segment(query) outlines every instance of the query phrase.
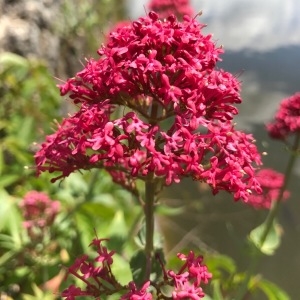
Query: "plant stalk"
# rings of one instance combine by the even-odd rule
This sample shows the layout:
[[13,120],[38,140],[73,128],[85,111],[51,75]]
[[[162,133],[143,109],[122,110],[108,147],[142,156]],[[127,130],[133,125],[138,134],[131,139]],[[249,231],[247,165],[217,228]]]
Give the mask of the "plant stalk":
[[146,260],[147,258],[146,267],[146,280],[150,279],[152,261],[154,245],[153,241],[154,235],[154,214],[155,192],[155,184],[152,180],[150,181],[146,181],[145,184],[145,200],[144,209],[146,228],[146,235],[145,250]]

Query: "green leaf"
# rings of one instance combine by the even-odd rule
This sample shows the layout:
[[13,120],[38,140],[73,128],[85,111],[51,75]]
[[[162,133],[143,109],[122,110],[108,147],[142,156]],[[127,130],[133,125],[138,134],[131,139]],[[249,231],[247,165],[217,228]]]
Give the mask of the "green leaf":
[[20,176],[16,174],[5,174],[0,177],[0,189],[2,189],[12,184],[18,180],[19,180]]
[[28,145],[30,142],[30,137],[32,133],[34,130],[34,121],[33,117],[29,116],[26,117],[22,119],[22,125],[20,129],[19,127],[19,131],[17,137],[20,142],[21,140],[23,144]]
[[153,259],[152,260],[152,265],[150,279],[152,281],[156,281],[163,276],[163,272],[161,264],[162,263],[164,267],[166,264],[164,252],[162,248],[158,249],[155,249],[155,254]]
[[146,265],[147,261],[146,256],[144,250],[138,250],[132,257],[130,261],[130,266],[132,274],[133,280],[138,286],[140,286],[144,283],[146,276]]
[[15,256],[17,252],[13,250],[6,252],[1,256],[0,257],[0,266],[5,264],[5,263],[9,261]]
[[[144,250],[138,250],[133,256],[131,259],[130,264],[134,282],[135,282],[139,285],[145,284],[147,259]],[[160,263],[160,261],[165,265],[165,260],[164,256],[163,249],[156,249],[152,261],[150,279],[152,281],[157,281],[162,275],[162,267]],[[159,256],[160,260],[158,259]]]
[[108,220],[113,218],[115,211],[116,210],[112,207],[109,207],[100,203],[87,202],[83,204],[82,204],[80,208],[80,210],[87,212],[90,216],[91,217],[95,216],[99,218],[103,218],[104,220]]
[[112,272],[116,278],[118,282],[122,284],[123,285],[127,285],[131,280],[132,282],[132,274],[129,263],[121,256],[115,253],[113,257]]
[[234,260],[229,257],[225,255],[221,255],[217,254],[218,255],[209,255],[205,257],[205,262],[208,267],[208,268],[214,275],[214,277],[220,277],[221,273],[221,271],[225,271],[232,275],[236,274],[236,266]]
[[259,281],[259,282],[257,285],[258,288],[263,291],[269,300],[290,300],[290,298],[287,293],[275,284],[267,280],[263,279]]
[[0,200],[1,198],[0,205],[0,230],[7,230],[11,235],[14,239],[14,241],[16,245],[20,245],[21,243],[20,229],[21,219],[20,213],[16,205],[15,201],[16,199],[7,194],[4,190],[0,190]]
[[263,223],[259,226],[253,230],[251,232],[249,236],[250,241],[263,253],[267,255],[273,255],[276,249],[279,247],[281,240],[282,231],[280,226],[274,219],[274,221],[270,230],[262,246],[261,243],[262,235],[264,234],[266,226],[266,222]]
[[32,290],[33,288],[34,295],[24,294],[22,294],[22,300],[41,300],[39,299],[48,300],[55,300],[57,297],[53,293],[49,292],[45,292],[38,287],[34,282],[32,285]]
[[13,66],[24,67],[28,67],[28,60],[16,54],[9,52],[5,52],[0,55],[0,66]]
[[123,237],[124,237],[127,235],[128,231],[127,224],[126,224],[123,211],[120,210],[116,212],[112,220],[111,221],[109,228],[109,236],[116,235]]
[[213,299],[216,300],[224,300],[224,298],[221,291],[221,285],[220,280],[214,280],[212,281],[213,293]]

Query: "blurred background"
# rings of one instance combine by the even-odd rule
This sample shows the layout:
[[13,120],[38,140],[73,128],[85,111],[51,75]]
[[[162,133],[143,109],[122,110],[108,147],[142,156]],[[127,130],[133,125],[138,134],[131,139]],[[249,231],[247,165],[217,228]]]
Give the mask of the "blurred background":
[[[56,84],[73,75],[81,69],[86,57],[96,56],[96,51],[116,21],[137,19],[148,11],[146,0],[67,0],[63,1],[49,0],[0,0],[0,175],[1,201],[0,210],[0,232],[12,232],[12,224],[21,217],[15,211],[15,220],[3,215],[8,212],[12,213],[12,206],[30,189],[46,190],[73,207],[76,203],[79,191],[74,191],[74,185],[70,187],[69,194],[62,194],[61,187],[38,181],[34,176],[32,156],[36,148],[35,143],[43,140],[45,135],[51,132],[50,123],[63,117],[70,109],[66,101],[60,98]],[[203,11],[199,21],[208,25],[203,31],[213,34],[216,44],[224,46],[225,52],[218,67],[235,74],[242,82],[242,94],[243,102],[239,107],[240,112],[236,119],[238,128],[253,133],[260,150],[269,153],[264,158],[264,167],[271,167],[280,172],[284,172],[287,160],[286,151],[283,144],[269,139],[265,130],[265,123],[271,120],[281,100],[300,90],[300,2],[296,0],[251,0],[195,0],[190,2],[196,12]],[[177,208],[187,206],[180,215],[159,217],[160,226],[165,233],[168,256],[190,246],[226,254],[235,259],[242,271],[248,266],[244,237],[264,220],[266,212],[255,210],[240,203],[234,203],[232,198],[223,192],[212,198],[206,187],[190,180],[186,180],[165,191],[162,201]],[[281,207],[280,220],[284,234],[281,246],[273,257],[264,257],[259,272],[285,289],[293,300],[299,298],[300,247],[300,213],[299,184],[300,166],[298,162],[290,188],[291,198]],[[20,259],[12,254],[3,260],[5,250],[0,250],[0,287],[8,284],[17,289],[13,280],[6,282],[7,268],[17,265]],[[80,236],[88,245],[89,237],[82,237],[83,222],[87,228],[91,225],[86,219],[86,212],[94,209],[88,206],[78,214],[78,228],[67,237],[71,243]],[[120,194],[119,190],[110,183],[110,188],[102,187],[94,191],[99,195]],[[108,221],[116,207],[101,203],[108,211],[107,220],[103,214],[102,219]],[[64,245],[67,250],[71,253],[72,246]],[[11,257],[15,259],[12,264]]]

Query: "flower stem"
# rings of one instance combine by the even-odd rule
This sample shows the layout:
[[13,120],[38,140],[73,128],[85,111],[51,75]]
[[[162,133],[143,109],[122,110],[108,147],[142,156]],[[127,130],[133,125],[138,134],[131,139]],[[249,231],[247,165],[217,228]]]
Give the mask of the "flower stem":
[[280,205],[282,201],[285,190],[286,190],[290,180],[292,174],[292,170],[295,163],[297,157],[296,153],[298,148],[299,148],[300,138],[300,133],[296,134],[294,143],[292,147],[288,163],[286,168],[284,180],[283,184],[279,192],[279,194],[270,211],[267,217],[266,221],[266,225],[263,233],[260,239],[259,247],[261,248],[266,240],[267,237],[271,229],[276,216],[278,213]]
[[284,193],[287,188],[292,174],[292,170],[296,160],[297,156],[297,150],[299,149],[300,139],[300,131],[296,136],[292,147],[290,152],[290,156],[288,162],[285,173],[283,185],[280,189],[277,199],[273,203],[272,207],[266,219],[264,229],[260,238],[259,242],[258,247],[255,247],[254,253],[245,279],[243,283],[238,291],[237,295],[233,300],[242,300],[247,292],[249,282],[256,269],[258,264],[261,257],[262,252],[260,250],[263,246],[271,230],[276,217],[279,211],[280,206],[283,198]]
[[154,227],[154,213],[155,191],[155,184],[152,180],[150,181],[146,181],[145,184],[145,199],[144,210],[146,226],[146,237],[145,252],[147,261],[146,266],[146,280],[150,279],[152,261],[153,251],[154,245],[153,247]]

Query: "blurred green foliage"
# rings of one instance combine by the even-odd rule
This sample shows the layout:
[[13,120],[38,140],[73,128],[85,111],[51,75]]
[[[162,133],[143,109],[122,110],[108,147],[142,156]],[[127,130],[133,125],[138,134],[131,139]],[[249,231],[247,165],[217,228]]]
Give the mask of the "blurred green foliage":
[[[38,179],[35,175],[33,155],[37,147],[35,143],[40,143],[51,130],[49,125],[57,117],[62,117],[62,110],[61,99],[55,83],[44,63],[36,60],[29,60],[10,53],[2,53],[0,57],[0,95],[1,103],[0,112],[1,116],[0,121],[0,198],[0,295],[4,293],[10,295],[15,299],[41,299],[44,284],[50,285],[55,278],[61,282],[61,264],[67,265],[79,255],[89,252],[88,245],[97,233],[104,237],[110,237],[109,246],[118,251],[121,255],[126,251],[131,251],[131,245],[127,240],[132,240],[140,225],[142,215],[132,196],[111,181],[110,177],[103,171],[97,171],[74,174],[63,181],[51,185],[49,175],[45,175]],[[18,204],[22,196],[29,190],[47,191],[52,199],[59,199],[63,207],[54,224],[42,240],[36,241],[31,240],[22,226],[22,215]],[[121,279],[128,274],[129,264],[119,255],[118,260],[118,273]],[[56,297],[46,291],[42,299],[52,299]]]
[[[118,273],[126,275],[129,265],[121,255],[126,251],[130,251],[130,244],[123,244],[129,239],[128,234],[133,236],[142,216],[131,195],[114,184],[106,173],[101,171],[87,172],[83,174],[74,174],[62,182],[51,185],[49,175],[44,175],[40,178],[35,177],[34,154],[38,146],[55,127],[55,119],[60,120],[67,110],[59,94],[56,81],[50,72],[46,62],[40,59],[28,59],[8,52],[0,54],[0,216],[0,297],[9,296],[15,299],[56,299],[52,292],[57,290],[63,279],[62,265],[69,265],[77,256],[89,251],[88,246],[97,233],[103,237],[111,236],[109,245],[121,253],[118,259]],[[62,72],[61,76],[70,75],[63,70],[74,71],[69,68],[72,60],[78,64],[81,54],[95,53],[110,26],[116,21],[124,17],[124,8],[120,1],[64,1],[61,8],[63,17],[55,25],[56,33],[61,39],[61,53],[67,58],[61,57]],[[22,213],[18,205],[24,194],[31,190],[45,191],[54,199],[60,200],[62,208],[54,224],[41,241],[32,241],[22,225]]]
[[33,165],[34,143],[41,140],[46,133],[49,133],[49,125],[55,117],[60,116],[60,100],[56,85],[47,68],[44,63],[34,60],[29,60],[11,53],[2,53],[0,56],[0,97],[1,101],[0,112],[0,188],[4,188],[11,193],[15,193],[17,188],[26,187],[27,177],[34,171],[25,169]]

